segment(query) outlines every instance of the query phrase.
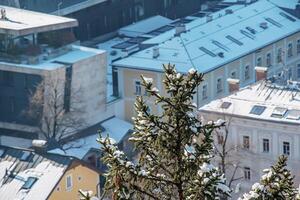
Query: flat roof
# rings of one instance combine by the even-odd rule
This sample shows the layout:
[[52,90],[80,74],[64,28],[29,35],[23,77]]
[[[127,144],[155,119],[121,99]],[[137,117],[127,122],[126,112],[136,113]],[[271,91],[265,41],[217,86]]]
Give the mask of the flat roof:
[[[300,31],[300,20],[281,9],[272,3],[262,0],[246,6],[236,5],[227,8],[213,16],[213,20],[207,23],[205,18],[196,19],[186,25],[187,31],[179,36],[174,36],[175,30],[173,29],[143,42],[145,44],[156,44],[159,48],[159,56],[153,59],[152,48],[145,49],[113,63],[114,66],[126,68],[141,69],[153,71],[163,71],[162,65],[170,62],[176,65],[178,72],[186,73],[192,67],[196,67],[201,73],[206,73],[233,61],[241,57],[281,39]],[[225,14],[224,10],[232,9],[232,14]],[[261,23],[263,23],[267,26],[265,29]]]
[[10,7],[4,6],[0,6],[0,9],[5,9],[7,20],[0,20],[0,33],[5,34],[16,36],[21,36],[30,34],[35,33],[50,31],[74,27],[78,26],[78,23],[76,19],[74,19],[63,17],[52,15],[36,12]]
[[[245,87],[234,93],[226,97],[219,99],[213,101],[205,105],[199,109],[200,112],[209,113],[214,113],[222,115],[227,115],[251,119],[268,121],[278,123],[300,124],[300,83],[295,82],[289,85],[277,84],[264,80]],[[221,105],[225,103],[230,106],[225,107]]]

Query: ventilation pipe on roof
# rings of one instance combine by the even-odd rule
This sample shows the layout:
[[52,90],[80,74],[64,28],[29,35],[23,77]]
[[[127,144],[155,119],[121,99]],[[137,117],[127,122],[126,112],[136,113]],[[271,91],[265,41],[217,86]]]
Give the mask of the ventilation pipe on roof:
[[241,80],[237,79],[228,78],[227,80],[229,87],[229,92],[232,93],[238,91],[239,91],[240,87],[240,81]]
[[206,22],[209,22],[213,20],[213,16],[211,15],[207,15],[206,18]]
[[231,9],[226,9],[225,12],[226,16],[228,14],[232,14],[233,12],[233,10]]
[[6,14],[6,10],[3,8],[1,8],[1,18],[0,19],[3,20],[7,20]]
[[261,21],[260,26],[262,29],[267,29],[268,27],[268,26],[267,22],[262,22]]
[[268,69],[265,67],[257,67],[259,66],[255,67],[256,81],[258,81],[265,80],[267,77],[267,73]]
[[154,47],[153,48],[153,58],[155,58],[159,57],[159,48],[160,47],[156,46]]
[[181,24],[176,25],[175,30],[175,36],[178,36],[182,33],[186,32],[186,25],[183,23],[179,23]]

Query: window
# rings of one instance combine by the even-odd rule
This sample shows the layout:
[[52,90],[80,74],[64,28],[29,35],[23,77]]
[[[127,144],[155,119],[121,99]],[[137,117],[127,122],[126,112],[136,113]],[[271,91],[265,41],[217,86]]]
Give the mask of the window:
[[23,153],[20,158],[21,161],[28,161],[31,155],[31,152],[29,151],[23,151]]
[[231,78],[235,79],[236,77],[237,79],[236,71],[232,71],[234,72],[231,72]]
[[271,66],[271,53],[267,53],[266,58],[266,66],[269,67]]
[[208,95],[207,97],[207,85],[203,85],[202,88],[202,99],[207,99]]
[[268,151],[269,153],[269,139],[263,139],[263,152],[267,153]]
[[72,175],[68,175],[66,178],[66,190],[70,190],[72,187],[73,186],[72,181]]
[[263,106],[254,105],[251,110],[250,113],[250,114],[261,115],[264,111],[266,108],[267,107]]
[[298,39],[297,42],[297,48],[296,46],[297,50],[297,54],[300,54],[300,39]]
[[281,63],[282,61],[282,50],[280,47],[277,51],[277,63]]
[[141,95],[141,82],[139,81],[135,81],[135,94],[137,95]]
[[249,136],[243,136],[243,148],[245,149],[249,149],[250,147],[250,140]]
[[283,117],[287,111],[287,109],[282,107],[275,107],[271,115],[271,117],[282,118],[283,118]]
[[292,43],[289,43],[288,46],[288,50],[287,51],[288,57],[291,57],[293,54],[293,48]]
[[217,81],[217,93],[223,92],[222,91],[222,78],[218,78]]
[[292,76],[293,72],[292,74],[292,68],[289,68],[288,71],[288,79],[291,80],[292,80],[293,77]]
[[300,79],[300,64],[297,64],[297,78]]
[[256,62],[256,66],[262,66],[262,58],[260,57],[258,57]]
[[244,75],[244,79],[247,80],[250,78],[250,66],[248,65],[245,66]]
[[220,144],[223,144],[224,140],[224,135],[223,137],[222,133],[218,133],[217,137],[218,143],[218,144],[222,145]]
[[286,155],[290,155],[290,143],[288,142],[283,142],[283,154]]
[[33,177],[28,177],[28,179],[27,179],[22,187],[22,189],[28,189],[32,188],[32,187],[37,180],[37,178]]
[[224,109],[228,109],[231,105],[233,103],[229,102],[223,102],[220,107],[220,108]]
[[10,87],[14,85],[14,83],[13,72],[7,71],[3,71],[2,73],[3,79],[2,77],[3,81],[3,85],[5,86],[9,86]]
[[251,172],[249,167],[244,167],[244,179],[247,180],[251,180]]
[[286,115],[287,120],[288,119],[299,120],[300,118],[300,110],[292,109],[293,110],[289,110]]

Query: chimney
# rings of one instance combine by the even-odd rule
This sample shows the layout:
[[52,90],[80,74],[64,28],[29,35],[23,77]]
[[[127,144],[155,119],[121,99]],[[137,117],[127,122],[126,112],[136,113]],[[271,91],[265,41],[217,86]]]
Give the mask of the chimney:
[[48,144],[47,146],[47,141],[43,140],[33,140],[32,142],[32,146],[35,151],[38,152],[46,152],[47,150]]
[[156,46],[154,47],[153,48],[153,58],[157,58],[159,55],[159,48],[160,47]]
[[175,36],[178,36],[182,33],[186,32],[186,25],[182,23],[181,23],[177,25],[176,24],[175,31]]
[[228,78],[227,81],[229,85],[229,92],[232,93],[238,91],[239,91],[240,87],[240,81],[241,80],[237,79]]
[[206,18],[206,22],[209,22],[213,20],[213,16],[211,15],[207,15]]
[[267,70],[269,70],[265,67],[261,67],[257,66],[255,68],[256,77],[256,81],[265,80],[267,77]]

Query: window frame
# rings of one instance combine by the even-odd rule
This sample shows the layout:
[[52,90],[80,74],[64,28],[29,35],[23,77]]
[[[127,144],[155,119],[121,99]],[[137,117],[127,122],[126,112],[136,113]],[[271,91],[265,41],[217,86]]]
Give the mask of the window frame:
[[[66,190],[69,191],[73,188],[73,181],[72,174],[70,174],[66,176]],[[70,187],[68,184],[68,180],[70,180]]]
[[[134,86],[135,90],[134,94],[139,96],[142,95],[142,88],[141,81],[139,80],[134,80]],[[138,83],[140,84],[137,84]]]
[[269,153],[270,151],[270,139],[266,138],[263,138],[263,153]]
[[290,142],[286,141],[283,141],[282,146],[283,144],[282,148],[283,152],[282,150],[283,155],[290,156],[291,154],[291,147]]
[[246,135],[243,135],[242,140],[242,145],[243,149],[249,150],[250,148],[250,136]]
[[244,167],[244,180],[249,181],[251,180],[251,171],[250,167]]

